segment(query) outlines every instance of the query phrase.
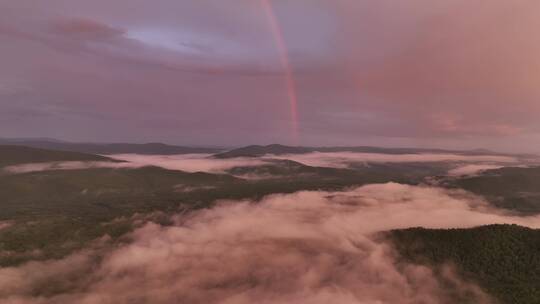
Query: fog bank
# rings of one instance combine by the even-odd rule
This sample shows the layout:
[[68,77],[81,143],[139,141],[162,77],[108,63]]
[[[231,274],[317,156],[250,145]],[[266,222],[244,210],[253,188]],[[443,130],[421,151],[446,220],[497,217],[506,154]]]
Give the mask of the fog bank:
[[[140,168],[146,166],[156,166],[171,170],[177,170],[189,172],[225,173],[229,170],[236,167],[252,167],[270,164],[274,160],[292,160],[309,166],[337,168],[348,168],[350,164],[357,163],[415,163],[444,162],[460,164],[462,168],[449,171],[449,175],[465,175],[479,172],[483,170],[510,165],[514,166],[519,164],[519,160],[513,156],[441,154],[434,153],[428,154],[399,154],[340,152],[312,152],[314,153],[279,155],[267,155],[258,158],[242,157],[225,159],[213,158],[211,154],[156,155],[125,154],[109,155],[107,156],[124,162],[84,161],[73,161],[42,163],[34,163],[9,166],[2,170],[12,173],[23,173],[52,170],[67,170],[97,168]],[[271,178],[271,176],[259,176],[251,177],[247,178]]]
[[335,167],[346,168],[348,163],[371,163],[390,163],[425,162],[487,162],[510,163],[517,163],[519,160],[511,156],[489,155],[471,155],[449,154],[430,153],[414,154],[395,154],[373,153],[339,152],[311,152],[313,153],[280,155],[266,155],[269,157],[279,159],[287,159],[299,162],[310,166],[329,167]]
[[257,166],[267,163],[262,159],[245,158],[223,159],[210,158],[211,154],[193,154],[171,155],[151,155],[129,154],[120,154],[116,155],[108,155],[108,157],[125,162],[83,161],[72,161],[41,163],[33,163],[9,166],[3,169],[10,173],[25,173],[52,170],[69,170],[99,168],[139,168],[147,166],[156,166],[171,170],[178,170],[188,172],[198,172],[223,173],[229,169],[240,166]]
[[[540,227],[540,217],[523,217],[511,216],[491,207],[483,200],[465,192],[391,183],[365,186],[342,192],[305,191],[286,195],[271,195],[259,202],[243,201],[222,201],[214,208],[173,217],[175,224],[166,228],[150,222],[133,232],[131,243],[109,250],[100,262],[91,258],[94,253],[90,250],[81,252],[59,261],[34,262],[18,267],[0,269],[0,301],[7,304],[112,303],[280,303],[453,303],[430,269],[415,265],[397,265],[391,248],[382,240],[375,238],[376,232],[415,226],[434,228],[465,227],[497,223],[513,223],[536,228]],[[450,271],[445,274],[460,286],[459,290],[471,292],[477,296],[476,303],[488,303],[489,299],[476,287],[461,281]],[[44,284],[64,286],[65,291],[43,297],[36,294]]]

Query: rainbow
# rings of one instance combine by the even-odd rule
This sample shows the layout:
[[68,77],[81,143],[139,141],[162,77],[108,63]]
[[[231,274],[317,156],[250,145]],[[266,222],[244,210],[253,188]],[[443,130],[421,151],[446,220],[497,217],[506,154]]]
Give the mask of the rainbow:
[[293,69],[290,63],[286,43],[279,23],[272,6],[271,0],[261,0],[263,8],[265,12],[279,55],[282,67],[285,72],[285,81],[287,96],[290,106],[292,140],[297,143],[299,135],[298,104],[298,100],[296,86]]

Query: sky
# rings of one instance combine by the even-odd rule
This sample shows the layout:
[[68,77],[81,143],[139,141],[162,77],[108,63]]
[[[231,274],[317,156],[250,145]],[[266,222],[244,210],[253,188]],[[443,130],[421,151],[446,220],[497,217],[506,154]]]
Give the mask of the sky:
[[0,6],[0,137],[51,137],[74,141],[123,142],[161,141],[174,144],[231,146],[276,143],[299,145],[364,145],[460,148],[486,148],[504,151],[540,152],[540,35],[540,2],[533,0],[440,0],[377,1],[355,0],[88,0],[2,0]]

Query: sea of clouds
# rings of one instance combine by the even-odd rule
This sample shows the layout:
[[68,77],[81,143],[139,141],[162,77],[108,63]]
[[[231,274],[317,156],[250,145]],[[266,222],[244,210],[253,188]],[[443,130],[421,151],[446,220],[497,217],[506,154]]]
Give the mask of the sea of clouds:
[[210,154],[193,154],[171,155],[151,155],[129,154],[119,154],[117,155],[106,155],[109,157],[124,162],[96,161],[68,161],[41,163],[33,163],[9,166],[3,169],[11,173],[23,173],[52,170],[68,170],[98,168],[139,168],[147,166],[156,166],[171,170],[178,170],[188,172],[198,172],[223,173],[232,168],[240,166],[256,166],[268,163],[264,159],[248,158],[243,158],[221,159],[212,158]]
[[314,153],[278,155],[266,155],[262,157],[254,158],[243,157],[226,159],[213,158],[211,154],[156,155],[122,154],[107,156],[124,162],[90,161],[74,161],[43,163],[33,163],[10,166],[2,169],[10,173],[24,173],[51,170],[67,170],[97,168],[138,168],[146,166],[158,166],[166,169],[192,172],[225,173],[229,170],[236,167],[252,167],[270,164],[272,160],[292,160],[309,166],[339,168],[348,168],[350,164],[366,163],[425,163],[444,162],[457,164],[450,170],[449,175],[456,176],[474,174],[489,169],[500,168],[506,166],[517,166],[521,164],[518,158],[511,156],[489,155],[470,155],[431,153],[423,154],[393,154],[371,153],[341,152],[312,152]]
[[470,155],[439,153],[398,154],[370,153],[344,152],[311,152],[313,153],[278,155],[268,155],[268,157],[279,159],[286,159],[296,161],[311,166],[347,168],[349,163],[407,163],[446,162],[463,162],[468,163],[491,162],[513,164],[517,163],[518,159],[512,156],[488,155]]
[[[463,191],[390,183],[369,185],[339,192],[309,191],[268,196],[259,201],[220,201],[214,208],[172,216],[173,226],[163,226],[150,222],[133,231],[130,243],[115,247],[97,248],[90,247],[60,260],[27,263],[21,266],[0,268],[0,302],[8,304],[52,304],[75,303],[87,304],[170,303],[228,303],[232,304],[257,303],[334,303],[338,304],[413,303],[453,303],[446,287],[442,286],[431,270],[424,266],[399,263],[390,245],[378,232],[409,227],[447,228],[466,227],[498,223],[512,223],[535,228],[540,227],[540,216],[518,217],[492,207],[482,199]],[[491,299],[476,286],[462,280],[449,268],[441,273],[462,291],[476,295],[475,303],[491,303]]]

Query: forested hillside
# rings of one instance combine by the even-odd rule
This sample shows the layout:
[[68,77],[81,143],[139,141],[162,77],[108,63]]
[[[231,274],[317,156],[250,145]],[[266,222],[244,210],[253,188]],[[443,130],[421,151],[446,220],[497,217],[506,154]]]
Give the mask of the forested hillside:
[[540,231],[514,225],[490,225],[471,229],[444,229],[438,230],[418,228],[391,231],[389,234],[400,256],[406,261],[422,264],[438,266],[448,263],[455,265],[460,273],[466,278],[478,283],[481,287],[504,303],[536,304],[540,302]]

